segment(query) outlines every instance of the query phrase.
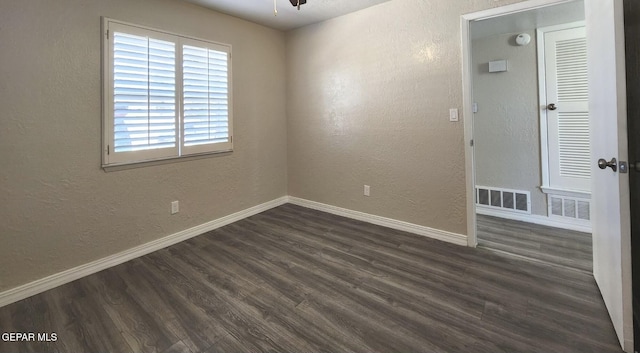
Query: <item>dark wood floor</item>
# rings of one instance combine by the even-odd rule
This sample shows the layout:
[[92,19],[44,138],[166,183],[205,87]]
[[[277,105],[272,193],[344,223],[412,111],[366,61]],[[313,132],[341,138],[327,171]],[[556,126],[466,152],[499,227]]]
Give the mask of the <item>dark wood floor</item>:
[[478,246],[501,251],[553,264],[579,269],[589,273],[593,273],[592,256],[592,239],[591,234],[529,223],[482,215],[477,215],[477,230]]
[[487,250],[466,248],[291,205],[285,205],[176,245],[46,292],[0,309],[0,327],[3,332],[57,332],[58,340],[53,343],[0,343],[1,352],[416,352],[621,352],[593,277],[582,272],[504,257]]

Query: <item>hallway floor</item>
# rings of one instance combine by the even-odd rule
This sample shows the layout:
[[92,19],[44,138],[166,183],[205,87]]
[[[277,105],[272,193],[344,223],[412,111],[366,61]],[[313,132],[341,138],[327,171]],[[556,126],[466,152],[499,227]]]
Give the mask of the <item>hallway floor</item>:
[[479,247],[495,250],[555,265],[559,265],[592,273],[592,243],[591,234],[539,225],[483,215],[477,215],[478,230],[477,234]]

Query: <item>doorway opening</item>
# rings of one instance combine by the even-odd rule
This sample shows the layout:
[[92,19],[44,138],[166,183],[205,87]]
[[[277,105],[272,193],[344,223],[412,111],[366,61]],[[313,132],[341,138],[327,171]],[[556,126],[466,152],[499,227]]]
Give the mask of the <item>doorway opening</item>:
[[[625,81],[625,20],[637,18],[637,11],[625,19],[622,0],[584,0],[586,30],[588,41],[587,55],[590,146],[591,162],[591,196],[590,213],[592,232],[593,277],[599,289],[621,346],[628,352],[632,352],[634,343],[632,309],[632,251],[630,198],[638,197],[630,194],[630,183],[628,171],[629,151],[628,145],[627,96]],[[476,202],[479,198],[476,182],[474,135],[475,118],[473,112],[471,45],[471,27],[473,23],[500,17],[509,17],[513,14],[575,2],[571,0],[529,0],[461,16],[463,67],[464,137],[468,144],[465,150],[466,173],[468,242],[469,246],[476,246],[478,242],[476,227]],[[493,68],[501,69],[506,65],[497,61]]]
[[586,36],[584,18],[584,2],[577,0],[471,22],[469,27],[473,109],[473,138],[474,150],[476,230],[477,246],[592,273],[592,253],[590,215],[590,164]]

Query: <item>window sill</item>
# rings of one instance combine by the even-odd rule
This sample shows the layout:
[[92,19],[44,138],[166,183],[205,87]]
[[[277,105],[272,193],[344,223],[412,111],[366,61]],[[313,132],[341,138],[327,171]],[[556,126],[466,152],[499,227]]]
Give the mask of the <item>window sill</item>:
[[547,186],[540,186],[541,191],[546,194],[551,194],[555,195],[572,197],[586,199],[591,199],[591,193],[587,191],[576,190],[562,189],[555,188]]
[[231,154],[234,150],[228,150],[224,151],[218,151],[186,156],[166,158],[167,159],[160,159],[145,161],[129,163],[102,165],[102,169],[106,172],[112,172],[124,170],[134,169],[153,166],[177,163],[208,158],[225,156]]

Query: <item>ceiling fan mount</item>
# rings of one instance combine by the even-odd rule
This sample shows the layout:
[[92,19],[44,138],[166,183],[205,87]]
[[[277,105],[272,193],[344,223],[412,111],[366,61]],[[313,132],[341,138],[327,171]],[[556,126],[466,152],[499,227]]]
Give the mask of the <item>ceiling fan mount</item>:
[[298,7],[298,11],[300,9],[300,5],[305,4],[306,4],[307,0],[289,0],[292,5]]

